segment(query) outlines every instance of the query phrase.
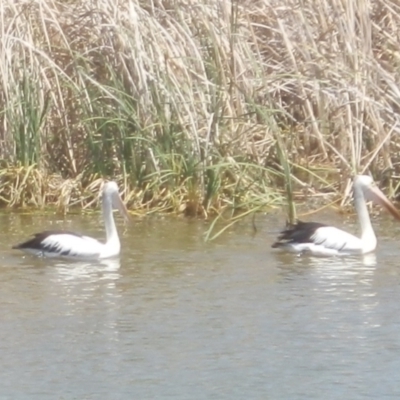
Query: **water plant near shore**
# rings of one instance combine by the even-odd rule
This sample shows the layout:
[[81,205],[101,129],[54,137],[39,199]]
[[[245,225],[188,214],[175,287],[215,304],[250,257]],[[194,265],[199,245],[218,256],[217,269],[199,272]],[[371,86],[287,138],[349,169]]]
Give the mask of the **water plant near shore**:
[[2,28],[0,32],[0,155],[2,166],[0,174],[0,200],[3,205],[37,207],[52,203],[64,211],[75,204],[90,206],[94,202],[93,192],[100,177],[111,177],[123,185],[129,207],[148,212],[172,211],[201,216],[244,213],[283,203],[288,195],[293,215],[293,196],[343,192],[342,183],[355,172],[371,171],[376,178],[389,179],[399,172],[399,113],[400,106],[397,40],[400,12],[391,1],[366,2],[359,0],[342,1],[296,0],[227,1],[215,0],[162,2],[127,0],[122,3],[109,0],[95,0],[91,2],[43,0],[28,2],[5,0],[0,5]]

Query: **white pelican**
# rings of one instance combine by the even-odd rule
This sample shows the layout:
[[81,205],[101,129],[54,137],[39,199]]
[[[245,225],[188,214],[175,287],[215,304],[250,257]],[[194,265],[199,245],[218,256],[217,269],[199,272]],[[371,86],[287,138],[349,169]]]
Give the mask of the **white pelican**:
[[375,184],[371,176],[359,175],[354,178],[353,187],[355,208],[358,215],[361,232],[361,239],[338,228],[314,222],[305,222],[299,221],[295,224],[288,227],[279,235],[278,239],[271,247],[278,248],[294,253],[308,253],[314,255],[326,256],[360,254],[366,254],[374,251],[377,244],[377,240],[370,219],[366,203],[366,200],[372,201],[386,208],[396,219],[400,220],[400,213]]
[[118,185],[114,182],[110,181],[105,183],[102,190],[102,211],[105,225],[106,235],[106,242],[102,243],[93,238],[75,233],[66,231],[46,231],[35,234],[33,238],[23,243],[13,246],[13,249],[19,249],[32,254],[43,257],[59,257],[73,259],[103,259],[118,256],[120,252],[120,242],[113,215],[113,208],[117,208],[125,218],[125,220],[129,220],[129,215],[125,206],[122,201],[118,191]]

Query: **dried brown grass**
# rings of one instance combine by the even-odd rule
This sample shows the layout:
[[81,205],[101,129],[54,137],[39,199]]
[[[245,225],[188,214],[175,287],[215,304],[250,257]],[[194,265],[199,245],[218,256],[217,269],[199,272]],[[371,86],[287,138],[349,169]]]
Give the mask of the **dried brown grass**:
[[[29,1],[3,0],[0,5],[0,111],[0,157],[10,165],[35,166],[44,177],[56,176],[67,204],[74,204],[87,186],[101,176],[115,176],[127,191],[132,205],[146,209],[189,210],[206,215],[210,211],[228,206],[268,202],[275,199],[268,191],[271,186],[280,185],[273,171],[282,171],[275,144],[278,133],[299,186],[315,185],[322,190],[331,185],[325,181],[326,170],[335,177],[346,176],[369,169],[378,179],[385,170],[392,176],[399,176],[399,54],[400,6],[396,0],[288,0],[228,1],[224,0],[128,1],[95,0],[90,2],[45,0]],[[20,172],[14,180],[9,169],[2,179],[10,179],[12,189],[0,189],[0,195],[8,205],[49,202],[53,195],[50,185],[29,172],[33,183],[21,185]],[[333,189],[344,190],[337,184]]]

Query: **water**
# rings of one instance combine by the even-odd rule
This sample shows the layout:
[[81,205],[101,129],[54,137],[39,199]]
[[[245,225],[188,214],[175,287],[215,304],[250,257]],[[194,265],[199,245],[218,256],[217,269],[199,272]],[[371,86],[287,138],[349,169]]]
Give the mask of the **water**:
[[[0,399],[142,399],[369,399],[397,399],[400,395],[398,373],[400,366],[400,227],[386,218],[374,221],[381,242],[375,258],[333,259],[298,257],[276,253],[269,248],[283,220],[277,217],[258,217],[258,234],[253,235],[250,222],[243,222],[211,243],[202,242],[206,226],[203,222],[181,219],[135,219],[125,232],[121,224],[123,251],[120,261],[87,263],[40,260],[11,250],[10,246],[41,228],[61,228],[77,230],[101,239],[104,235],[99,216],[50,217],[15,215],[1,215],[1,262],[0,331]],[[356,231],[355,219],[346,222],[346,230]],[[323,216],[323,220],[329,223],[340,218]]]

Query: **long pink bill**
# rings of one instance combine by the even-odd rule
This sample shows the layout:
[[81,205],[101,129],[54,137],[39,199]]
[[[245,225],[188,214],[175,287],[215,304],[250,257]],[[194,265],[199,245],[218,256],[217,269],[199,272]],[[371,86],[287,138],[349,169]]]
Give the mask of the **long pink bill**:
[[125,222],[128,223],[130,220],[130,216],[127,209],[120,196],[118,194],[116,205],[119,211],[123,217]]
[[374,186],[368,189],[368,199],[380,205],[386,209],[392,216],[398,220],[400,220],[400,213],[384,194],[377,186]]

